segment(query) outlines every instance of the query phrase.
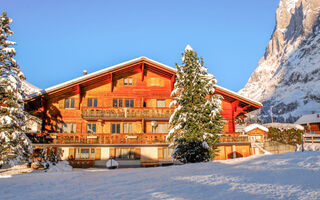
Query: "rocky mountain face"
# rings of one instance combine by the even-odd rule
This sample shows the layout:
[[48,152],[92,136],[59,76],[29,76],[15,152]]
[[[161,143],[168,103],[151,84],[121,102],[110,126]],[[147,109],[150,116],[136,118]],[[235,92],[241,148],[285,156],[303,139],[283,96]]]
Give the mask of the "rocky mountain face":
[[302,114],[310,114],[316,112],[320,112],[320,0],[281,0],[278,8],[276,12],[276,25],[270,41],[266,48],[265,54],[258,63],[258,66],[243,89],[239,91],[240,94],[262,102],[264,106],[258,113],[260,119],[265,123],[271,121],[271,113],[275,122],[295,122]]

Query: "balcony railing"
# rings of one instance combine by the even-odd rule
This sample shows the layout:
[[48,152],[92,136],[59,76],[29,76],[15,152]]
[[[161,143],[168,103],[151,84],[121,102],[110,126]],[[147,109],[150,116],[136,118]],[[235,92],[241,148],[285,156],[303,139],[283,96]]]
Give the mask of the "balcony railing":
[[96,108],[92,109],[86,109],[82,110],[82,117],[85,119],[117,119],[117,118],[121,119],[126,118],[133,119],[137,118],[154,119],[169,119],[172,114],[174,111],[174,109],[164,108],[106,108],[108,109],[102,108]]
[[220,143],[226,143],[241,142],[249,142],[248,137],[246,136],[239,136],[235,137],[231,136],[221,136],[220,139]]
[[90,134],[50,134],[50,136],[48,136],[52,138],[52,143],[55,144],[142,144],[163,143],[167,143],[166,138],[167,133],[150,133],[128,134],[98,134],[98,133],[94,135]]

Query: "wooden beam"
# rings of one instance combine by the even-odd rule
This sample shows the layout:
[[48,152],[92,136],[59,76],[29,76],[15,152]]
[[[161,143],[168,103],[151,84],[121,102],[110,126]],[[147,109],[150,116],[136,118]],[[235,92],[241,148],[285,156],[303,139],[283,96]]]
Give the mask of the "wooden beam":
[[231,130],[229,126],[229,131],[234,132],[235,132],[235,122],[236,118],[235,113],[237,109],[237,108],[239,105],[239,101],[237,100],[231,103],[232,109],[231,113],[232,115],[231,128]]
[[41,106],[42,110],[41,108],[42,112],[42,121],[41,132],[44,133],[45,131],[45,126],[46,114],[47,110],[46,105],[46,101],[43,96],[42,98],[41,96]]
[[141,80],[143,83],[144,79],[144,62],[142,62],[141,66],[142,64],[141,69]]
[[171,78],[171,91],[173,91],[174,87],[175,79],[176,75],[174,74]]
[[113,92],[113,73],[109,74],[111,75],[111,92]]
[[79,110],[80,108],[80,107],[82,99],[81,93],[81,89],[80,85],[77,85],[76,88],[76,94],[78,94],[79,102]]

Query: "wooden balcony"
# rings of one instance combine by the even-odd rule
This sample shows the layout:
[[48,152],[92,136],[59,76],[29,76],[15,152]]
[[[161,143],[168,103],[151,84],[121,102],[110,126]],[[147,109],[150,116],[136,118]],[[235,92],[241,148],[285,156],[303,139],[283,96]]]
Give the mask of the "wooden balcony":
[[59,133],[54,133],[49,136],[53,139],[51,144],[144,144],[163,143],[167,143],[166,138],[167,133],[150,133],[128,134],[100,134],[98,133],[93,135],[91,134],[79,134]]
[[237,137],[229,136],[221,136],[220,139],[220,143],[236,143],[234,142],[240,143],[245,142],[249,142],[248,136],[235,136]]
[[104,119],[108,120],[113,119],[140,119],[145,118],[143,119],[158,120],[169,120],[170,117],[174,111],[174,109],[166,108],[95,108],[93,109],[83,109],[82,112],[82,117],[85,119],[95,120],[96,119]]

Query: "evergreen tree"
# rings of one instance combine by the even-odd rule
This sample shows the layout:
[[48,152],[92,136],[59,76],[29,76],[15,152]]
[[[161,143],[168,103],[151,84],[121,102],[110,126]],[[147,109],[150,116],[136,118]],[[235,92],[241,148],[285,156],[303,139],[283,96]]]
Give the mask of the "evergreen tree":
[[3,11],[3,14],[0,18],[0,112],[0,165],[7,164],[13,165],[23,161],[27,161],[32,150],[31,142],[24,133],[25,127],[24,120],[25,122],[24,109],[24,94],[21,88],[22,82],[25,78],[14,58],[13,58],[16,54],[15,48],[11,47],[17,43],[8,40],[8,37],[14,33],[10,29],[10,23],[13,21]]
[[220,113],[221,109],[221,96],[214,93],[214,86],[217,82],[213,75],[207,73],[207,69],[203,65],[203,59],[198,57],[196,51],[195,53],[188,44],[185,51],[182,55],[182,65],[180,66],[176,64],[177,71],[174,89],[171,94],[173,100],[169,106],[175,105],[176,108],[169,121],[170,129],[167,139],[173,142],[175,150],[172,156],[177,159],[185,163],[188,162],[197,162],[208,161],[214,158],[215,152],[212,147],[212,146],[218,142],[219,138],[218,134],[222,132],[223,126]]

